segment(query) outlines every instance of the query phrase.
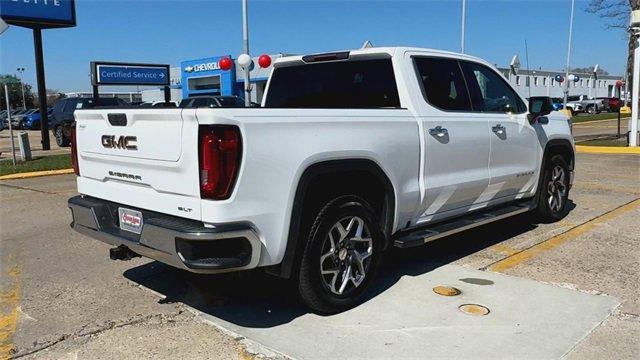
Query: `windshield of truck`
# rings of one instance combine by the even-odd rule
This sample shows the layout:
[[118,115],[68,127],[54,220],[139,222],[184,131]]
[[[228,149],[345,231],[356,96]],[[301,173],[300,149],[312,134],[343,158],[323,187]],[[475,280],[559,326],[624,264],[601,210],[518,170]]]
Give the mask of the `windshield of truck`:
[[400,108],[400,103],[395,78],[392,66],[391,59],[376,59],[370,60],[336,61],[279,67],[274,70],[270,83],[265,104],[266,108]]
[[230,96],[219,96],[221,97],[217,97],[218,103],[219,102],[221,107],[226,108],[240,108],[245,107],[245,105],[244,100],[238,97]]
[[[124,101],[117,98],[100,98],[99,101],[99,106],[123,106],[127,104]],[[77,109],[81,109],[90,108],[94,107],[94,104],[93,99],[83,99],[82,101],[77,103],[76,108]]]

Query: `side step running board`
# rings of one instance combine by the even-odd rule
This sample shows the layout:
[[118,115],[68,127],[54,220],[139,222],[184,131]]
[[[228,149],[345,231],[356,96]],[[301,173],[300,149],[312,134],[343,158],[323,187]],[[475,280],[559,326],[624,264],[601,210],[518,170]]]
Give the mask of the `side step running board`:
[[394,240],[394,246],[400,248],[406,248],[419,246],[431,241],[495,221],[529,211],[533,206],[531,202],[528,202],[519,204],[503,206],[503,207],[489,209],[485,211],[477,212],[464,217],[454,219],[418,229],[413,232],[406,233],[400,237]]

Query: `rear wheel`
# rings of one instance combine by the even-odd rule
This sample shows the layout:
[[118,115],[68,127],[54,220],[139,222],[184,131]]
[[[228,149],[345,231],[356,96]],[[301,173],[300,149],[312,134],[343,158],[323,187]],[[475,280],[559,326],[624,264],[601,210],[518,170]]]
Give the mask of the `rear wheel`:
[[377,219],[372,209],[363,199],[353,196],[342,196],[328,202],[316,216],[308,236],[301,262],[298,283],[298,288],[304,302],[312,309],[321,313],[334,313],[346,310],[358,304],[374,278],[378,267],[384,238]]
[[591,106],[587,107],[587,112],[590,114],[595,114],[596,112],[596,110],[594,106]]
[[564,158],[560,155],[554,155],[548,162],[544,171],[542,182],[540,186],[538,197],[538,202],[536,210],[536,214],[542,222],[554,222],[562,219],[565,215],[565,211],[568,200],[570,175],[568,164]]
[[57,145],[60,147],[68,147],[70,144],[70,139],[65,136],[63,126],[59,126],[54,129],[54,133]]

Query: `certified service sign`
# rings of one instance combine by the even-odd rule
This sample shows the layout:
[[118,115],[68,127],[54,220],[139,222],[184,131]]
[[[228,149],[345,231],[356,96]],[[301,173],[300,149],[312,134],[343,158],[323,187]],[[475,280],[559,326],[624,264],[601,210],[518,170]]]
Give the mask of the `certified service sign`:
[[75,0],[0,0],[0,17],[8,24],[25,27],[38,28],[65,27],[76,27]]
[[161,64],[114,63],[113,62],[91,62],[92,84],[93,86],[102,85],[169,85],[170,80],[169,65]]

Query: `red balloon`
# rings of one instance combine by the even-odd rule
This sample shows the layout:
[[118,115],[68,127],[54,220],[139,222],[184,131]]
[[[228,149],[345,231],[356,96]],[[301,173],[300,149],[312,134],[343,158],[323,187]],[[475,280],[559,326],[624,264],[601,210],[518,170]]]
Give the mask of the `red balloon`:
[[258,62],[259,66],[263,68],[268,68],[271,64],[272,61],[269,55],[264,54],[259,57]]
[[616,87],[620,88],[621,87],[623,86],[623,82],[621,80],[617,80],[619,81],[616,81]]
[[231,69],[233,65],[233,61],[228,57],[224,57],[219,60],[219,65],[220,69],[225,70],[229,70]]

